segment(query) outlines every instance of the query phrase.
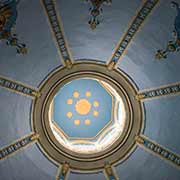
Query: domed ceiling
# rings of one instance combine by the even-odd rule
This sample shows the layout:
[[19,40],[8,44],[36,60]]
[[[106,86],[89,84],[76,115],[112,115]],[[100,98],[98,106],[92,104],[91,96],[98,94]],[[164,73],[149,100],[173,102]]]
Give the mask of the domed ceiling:
[[72,180],[91,179],[101,180],[105,179],[114,180],[118,179],[131,180],[135,179],[142,180],[180,180],[180,125],[179,121],[180,113],[179,109],[180,105],[180,60],[180,1],[162,0],[75,0],[0,0],[0,112],[1,116],[0,125],[0,180],[22,180],[26,179],[61,180],[68,179]]

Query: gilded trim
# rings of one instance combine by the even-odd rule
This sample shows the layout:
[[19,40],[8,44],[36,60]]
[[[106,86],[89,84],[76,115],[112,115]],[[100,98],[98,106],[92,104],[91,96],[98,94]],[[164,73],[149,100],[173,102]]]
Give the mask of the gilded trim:
[[0,76],[0,87],[10,90],[14,92],[25,96],[36,97],[40,97],[40,93],[36,89],[24,84],[13,80],[5,77]]
[[146,100],[156,99],[161,97],[166,96],[179,95],[180,93],[180,82],[177,83],[163,86],[157,87],[159,88],[150,89],[139,92],[137,96],[136,97],[137,100],[145,101]]
[[63,62],[62,62],[67,68],[71,68],[73,61],[72,56],[70,52],[70,50],[68,46],[67,39],[66,41],[65,34],[63,28],[62,22],[58,13],[55,0],[41,0],[43,6],[46,14],[48,18],[49,25],[51,29],[53,36],[59,51],[58,52],[60,53],[60,57],[61,57]]
[[[83,59],[81,63],[78,59],[73,65],[71,69],[67,69],[65,67],[57,69],[49,75],[45,81],[41,84],[40,91],[42,93],[41,97],[33,101],[32,112],[32,129],[37,133],[41,135],[38,141],[41,149],[48,158],[56,162],[56,164],[63,164],[64,162],[68,162],[72,171],[84,173],[89,172],[102,171],[104,168],[104,159],[111,164],[119,163],[123,161],[134,151],[137,146],[135,142],[135,136],[141,133],[144,126],[144,107],[142,103],[134,98],[137,93],[137,87],[130,81],[128,76],[119,70],[115,69],[111,71],[107,71],[107,66],[99,62],[89,61],[84,62]],[[62,145],[59,142],[54,136],[49,124],[48,118],[49,106],[54,96],[60,87],[73,80],[79,78],[84,78],[86,77],[95,78],[104,81],[109,84],[113,86],[119,94],[123,97],[127,111],[127,119],[125,127],[122,136],[110,147],[104,151],[93,154],[87,154],[77,153],[66,148]]]
[[131,43],[133,39],[138,32],[142,26],[144,22],[151,13],[152,11],[157,5],[159,1],[160,0],[146,0],[143,5],[140,9],[137,14],[133,19],[132,22],[129,27],[127,31],[123,36],[117,46],[113,54],[107,64],[109,70],[113,69],[118,64],[121,59],[121,57],[125,54],[127,49]]
[[37,134],[33,134],[35,133],[31,134],[20,139],[14,142],[7,146],[2,148],[1,150],[0,148],[0,160],[2,160],[22,150],[26,147],[31,145],[33,143],[37,141],[39,137],[39,135]]
[[118,180],[119,179],[116,173],[115,172],[114,166],[113,168],[108,162],[106,165],[105,163],[104,170],[104,174],[107,180]]
[[147,137],[143,136],[145,135],[141,135],[136,137],[136,143],[141,147],[151,153],[170,163],[175,166],[175,167],[180,168],[180,156],[169,150],[161,145],[160,145],[157,143],[151,140]]
[[63,166],[59,167],[56,177],[56,180],[67,180],[68,178],[68,176],[70,171],[70,167],[68,163],[66,162],[63,164],[61,165]]

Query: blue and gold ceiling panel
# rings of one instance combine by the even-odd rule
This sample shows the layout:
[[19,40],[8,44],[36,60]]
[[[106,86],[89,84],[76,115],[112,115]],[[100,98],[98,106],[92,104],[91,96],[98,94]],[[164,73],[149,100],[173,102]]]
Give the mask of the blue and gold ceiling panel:
[[56,95],[54,99],[53,108],[53,118],[55,122],[64,132],[66,134],[70,137],[75,138],[91,138],[97,135],[99,131],[100,131],[111,121],[113,104],[113,98],[105,88],[97,81],[93,79],[79,79],[70,82],[60,89]]
[[89,26],[88,22],[90,17],[91,12],[90,8],[94,9],[93,8],[90,2],[88,4],[86,0],[75,1],[67,0],[56,1],[60,14],[64,28],[65,34],[68,40],[69,45],[72,52],[74,59],[82,59],[86,58],[97,59],[106,62],[118,42],[120,38],[126,30],[130,21],[131,21],[142,2],[141,0],[134,0],[130,2],[126,1],[113,0],[111,4],[108,7],[106,4],[102,4],[101,9],[102,7],[103,11],[98,18],[99,24],[94,31]]
[[[157,50],[166,49],[167,45],[169,41],[174,41],[173,32],[175,28],[175,20],[178,14],[175,8],[172,8],[171,4],[171,0],[167,0],[163,1],[160,1],[156,8],[154,9],[152,14],[146,20],[144,25],[136,35],[134,39],[134,43],[129,46],[127,52],[123,57],[123,59],[119,65],[121,69],[131,76],[140,89],[147,89],[158,86],[168,84],[175,83],[179,81],[180,72],[179,69],[180,63],[179,59],[180,53],[178,52],[172,52],[168,54],[166,59],[162,58],[161,60],[157,60],[155,56],[157,52]],[[163,76],[159,75],[163,73]]]
[[[0,138],[1,151],[0,156],[0,179],[63,179],[67,179],[66,172],[70,172],[70,179],[101,179],[102,174],[80,175],[80,173],[102,173],[103,168],[107,169],[106,164],[112,165],[106,175],[110,179],[166,179],[179,180],[180,172],[162,161],[146,153],[146,151],[179,168],[180,157],[172,155],[179,153],[179,97],[174,96],[158,100],[154,100],[165,95],[178,95],[177,91],[164,87],[164,94],[159,89],[163,89],[161,85],[169,87],[173,83],[179,84],[179,44],[179,0],[171,3],[172,0],[143,0],[125,1],[113,0],[111,6],[102,5],[98,11],[97,28],[93,30],[89,28],[89,17],[95,12],[93,8],[89,10],[91,3],[85,3],[86,0],[74,1],[62,0],[40,0],[46,3],[51,15],[51,28],[48,24],[47,15],[43,10],[43,4],[36,0],[32,1],[18,0],[0,0],[0,36],[4,38],[0,43],[0,76],[5,79],[12,79],[12,83],[1,84],[6,90],[0,90],[1,129]],[[5,22],[2,13],[8,21],[9,14],[2,7],[3,2],[19,2],[14,10],[15,15],[13,25],[16,19],[15,31],[3,32]],[[33,96],[33,101],[5,91],[9,89],[19,93],[16,82],[26,87],[32,86],[39,87]],[[33,132],[37,137],[35,144],[25,150],[23,145],[17,149],[13,142],[25,135]],[[133,39],[126,33],[135,15],[139,15],[145,22]],[[123,42],[117,54],[121,54],[124,45],[125,50],[122,57],[122,63],[117,64],[112,69],[108,67],[108,59],[112,53],[117,52],[116,46],[119,40]],[[63,63],[68,51],[72,51],[73,57],[69,56],[72,61],[71,67],[60,67]],[[62,30],[54,19],[53,2],[61,17]],[[144,14],[136,12],[142,6],[152,4],[160,1],[150,14],[149,8],[143,8]],[[16,33],[18,38],[10,39],[8,49],[4,39],[10,36],[9,32]],[[62,56],[59,57],[54,41],[55,36],[58,41]],[[27,46],[28,52],[23,47],[21,52],[17,55],[16,50],[17,45],[24,47],[23,43]],[[141,92],[151,92],[152,98],[144,98]],[[137,29],[137,25],[143,21],[138,19],[129,33]],[[113,176],[112,169],[116,166],[117,178]],[[93,2],[111,1],[112,0],[87,0]],[[141,137],[149,137],[148,141],[142,141]],[[156,145],[147,143],[151,138]],[[155,55],[160,57],[162,61],[158,61]],[[13,151],[18,154],[11,157]],[[166,147],[171,152],[167,155]],[[142,17],[148,12],[147,18]],[[99,60],[94,62],[93,58]],[[174,4],[174,8],[170,7]]]
[[125,107],[127,105],[125,102],[124,95],[118,93],[117,89],[103,79],[95,77],[88,76],[84,77],[79,76],[78,78],[74,78],[67,82],[60,84],[56,84],[56,89],[52,95],[51,93],[51,98],[53,98],[49,100],[47,111],[47,118],[48,128],[51,132],[52,137],[56,139],[58,143],[62,145],[65,148],[76,153],[86,154],[93,153],[97,153],[109,149],[113,143],[122,138],[124,131],[128,125],[127,115]]
[[[50,29],[48,25],[47,17],[46,17],[43,9],[40,2],[41,1],[19,1],[17,8],[16,6],[18,15],[16,20],[15,31],[12,31],[12,33],[16,33],[20,42],[25,43],[28,49],[27,54],[16,54],[16,48],[12,47],[7,47],[6,42],[0,41],[1,56],[0,59],[0,75],[11,78],[17,81],[31,85],[37,87],[47,74],[51,72],[53,69],[62,64],[60,59],[55,45],[53,39]],[[33,74],[37,77],[35,78],[31,75]]]

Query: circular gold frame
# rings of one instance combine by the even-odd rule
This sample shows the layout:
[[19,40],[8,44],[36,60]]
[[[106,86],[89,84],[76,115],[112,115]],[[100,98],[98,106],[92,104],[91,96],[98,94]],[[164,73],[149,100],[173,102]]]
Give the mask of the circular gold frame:
[[[84,172],[88,172],[100,170],[104,168],[104,164],[108,162],[108,163],[113,164],[122,162],[126,158],[130,155],[136,147],[135,139],[136,135],[138,135],[142,132],[144,125],[144,108],[142,103],[135,98],[137,94],[137,88],[134,84],[125,73],[119,70],[115,70],[109,71],[106,65],[100,63],[89,61],[81,62],[77,62],[73,64],[72,68],[70,69],[63,67],[56,70],[50,74],[40,87],[40,91],[41,95],[39,98],[33,100],[32,111],[32,129],[41,136],[38,141],[42,150],[46,156],[58,164],[62,164],[65,162],[69,163],[71,169]],[[79,78],[84,78],[89,77],[98,79],[104,81],[108,83],[119,93],[123,100],[125,105],[126,113],[126,122],[124,130],[120,137],[112,146],[105,150],[101,152],[94,154],[81,154],[71,151],[60,144],[54,136],[49,124],[48,115],[49,107],[52,100],[54,96],[61,87],[70,81]]]

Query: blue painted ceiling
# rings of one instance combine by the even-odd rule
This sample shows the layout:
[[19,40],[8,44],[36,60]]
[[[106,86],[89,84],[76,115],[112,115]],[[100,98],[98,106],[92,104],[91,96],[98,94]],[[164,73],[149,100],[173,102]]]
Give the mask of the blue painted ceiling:
[[[56,49],[48,23],[42,7],[40,1],[34,0],[21,0],[18,9],[18,19],[16,25],[16,31],[19,36],[27,45],[29,49],[29,53],[23,56],[16,54],[15,49],[6,46],[4,41],[0,41],[0,75],[37,87],[48,74],[54,69],[62,65],[61,60]],[[77,1],[67,0],[57,0],[57,6],[64,26],[64,30],[74,59],[97,59],[101,61],[106,62],[111,55],[120,38],[127,29],[129,23],[136,13],[143,0],[125,0],[127,1],[113,0],[112,7],[103,7],[103,20],[96,31],[91,31],[87,22],[89,17],[88,10],[89,6],[81,0]],[[168,59],[161,61],[156,61],[154,58],[155,52],[159,49],[164,48],[171,37],[171,33],[173,29],[173,22],[176,12],[170,8],[170,0],[161,0],[159,5],[147,20],[142,28],[129,47],[127,52],[118,67],[124,71],[134,80],[140,90],[159,86],[180,81],[180,53],[171,54]],[[180,104],[180,98],[177,96],[173,97],[166,97],[161,99],[145,102],[146,120],[145,135],[153,139],[157,142],[171,149],[178,154],[180,154],[179,130],[180,126],[179,120],[180,114],[179,108]],[[0,125],[0,143],[1,147],[10,143],[26,135],[31,131],[30,126],[31,99],[26,98],[9,91],[0,88],[0,112],[1,116]],[[7,180],[41,179],[46,180],[54,180],[58,167],[46,159],[38,148],[33,145],[13,156],[0,162],[0,179]],[[132,154],[133,155],[122,164],[117,165],[116,169],[120,179],[131,180],[135,179],[142,180],[163,180],[167,179],[180,180],[180,171],[166,163],[160,159],[139,148]],[[85,175],[71,173],[69,178],[73,180],[79,180],[84,179],[88,180],[93,179],[104,180],[104,173]]]

